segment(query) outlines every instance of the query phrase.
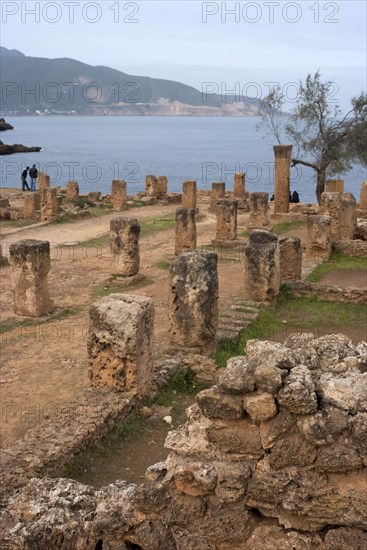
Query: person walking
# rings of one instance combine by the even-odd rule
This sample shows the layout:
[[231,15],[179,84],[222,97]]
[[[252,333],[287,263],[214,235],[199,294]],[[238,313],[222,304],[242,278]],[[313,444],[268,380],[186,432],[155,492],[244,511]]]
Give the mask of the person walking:
[[29,171],[29,175],[31,179],[31,191],[36,191],[36,182],[38,175],[38,171],[35,164],[33,164]]
[[30,191],[27,180],[27,176],[29,169],[29,167],[26,167],[26,169],[24,169],[21,175],[22,188],[22,192],[23,191],[27,190]]

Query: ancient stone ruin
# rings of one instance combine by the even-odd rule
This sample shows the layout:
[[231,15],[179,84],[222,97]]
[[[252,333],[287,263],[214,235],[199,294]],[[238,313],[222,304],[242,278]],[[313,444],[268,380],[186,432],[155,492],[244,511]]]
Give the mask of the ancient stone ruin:
[[131,277],[138,274],[140,266],[140,251],[139,247],[140,227],[139,221],[135,218],[129,218],[119,217],[111,220],[110,225],[110,242],[111,260],[110,269],[112,274],[127,277]]
[[178,208],[176,211],[175,221],[176,219],[175,232],[175,254],[178,255],[184,252],[188,252],[196,249],[197,242],[196,233],[196,210],[193,208]]
[[221,199],[217,201],[217,206],[216,217],[217,221],[216,230],[216,241],[234,241],[237,237],[237,215],[238,201],[229,199]]
[[79,195],[79,186],[77,181],[69,181],[67,184],[66,193],[67,199],[70,200],[74,200],[78,199]]
[[341,206],[340,237],[346,239],[353,239],[356,227],[357,222],[356,201],[354,197],[351,193],[341,193]]
[[290,165],[292,150],[292,145],[276,145],[273,146],[275,158],[275,174],[274,197],[274,213],[285,213],[289,211],[290,178]]
[[41,222],[51,222],[56,220],[58,216],[58,209],[57,188],[43,188],[40,194],[41,212]]
[[166,176],[158,176],[157,181],[157,194],[159,198],[162,198],[166,193],[167,195],[168,185],[168,181]]
[[113,180],[112,184],[111,201],[112,205],[117,209],[121,210],[127,208],[127,193],[126,182],[123,180]]
[[281,282],[296,281],[301,279],[302,267],[302,247],[301,240],[296,237],[283,237],[279,239],[280,267],[280,276]]
[[39,192],[33,192],[25,195],[24,200],[23,215],[25,219],[30,219],[34,220],[39,218],[40,211],[41,205],[41,198]]
[[215,341],[218,318],[218,288],[217,255],[213,252],[197,250],[196,251],[183,253],[175,259],[171,266],[170,271],[168,306],[169,316],[168,336],[172,345],[179,348],[188,348],[205,355],[212,355],[215,350]]
[[234,182],[233,195],[235,199],[240,199],[238,200],[244,199],[246,194],[245,187],[245,173],[235,173],[234,176]]
[[325,181],[325,192],[333,192],[344,193],[344,180],[342,179],[330,179]]
[[187,180],[183,182],[182,189],[182,208],[192,208],[196,210],[197,206],[197,186],[196,181],[192,180]]
[[40,317],[49,314],[53,308],[53,303],[49,295],[47,278],[50,268],[50,243],[47,241],[29,240],[22,240],[10,245],[9,250],[10,255],[9,260],[11,268],[11,279],[13,295],[14,313],[18,315],[33,317]]
[[91,305],[90,310],[90,323],[87,348],[90,368],[89,373],[92,385],[100,387],[109,387],[122,392],[130,392],[145,395],[152,381],[152,348],[154,324],[154,304],[150,298],[120,294],[112,294]]
[[168,434],[165,445],[169,452],[167,460],[148,467],[145,483],[139,485],[120,480],[99,490],[68,479],[32,479],[28,485],[11,496],[1,511],[1,540],[3,548],[107,549],[182,550],[363,550],[367,547],[366,510],[367,347],[365,342],[356,346],[344,335],[332,335],[316,338],[311,334],[296,334],[288,337],[283,344],[267,341],[251,340],[247,342],[246,356],[230,358],[216,385],[198,394],[196,403],[187,410],[187,424]]
[[249,207],[250,211],[249,215],[248,226],[250,229],[261,228],[269,225],[269,194],[264,192],[255,192],[249,194]]
[[274,301],[279,293],[280,283],[280,259],[278,237],[274,234],[268,231],[261,229],[251,230],[248,242],[245,248],[244,262],[245,284],[244,293],[247,300],[266,303],[270,303]]
[[212,187],[210,196],[209,211],[214,212],[216,212],[217,208],[217,201],[225,198],[225,183],[223,182],[214,182],[213,184],[212,182]]
[[310,258],[320,259],[321,261],[326,262],[330,259],[332,248],[331,238],[332,222],[332,218],[329,216],[311,215],[308,217],[307,234],[307,242],[306,255]]
[[367,181],[364,181],[361,186],[360,195],[360,202],[359,206],[361,210],[367,210]]
[[39,172],[38,175],[38,190],[40,193],[45,189],[49,189],[51,185],[50,182],[50,177],[47,173],[41,172]]

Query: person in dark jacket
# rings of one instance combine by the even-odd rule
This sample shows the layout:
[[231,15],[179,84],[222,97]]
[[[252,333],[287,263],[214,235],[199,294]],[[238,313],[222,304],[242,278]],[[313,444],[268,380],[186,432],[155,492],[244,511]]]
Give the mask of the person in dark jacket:
[[23,191],[27,190],[30,191],[30,189],[28,185],[27,179],[27,175],[29,170],[29,167],[26,167],[26,169],[24,169],[21,175],[22,189]]
[[35,164],[33,164],[29,171],[29,175],[31,179],[31,191],[36,191],[36,182],[38,175],[38,171]]
[[292,195],[292,202],[295,203],[300,203],[300,200],[299,195],[297,191],[294,191]]

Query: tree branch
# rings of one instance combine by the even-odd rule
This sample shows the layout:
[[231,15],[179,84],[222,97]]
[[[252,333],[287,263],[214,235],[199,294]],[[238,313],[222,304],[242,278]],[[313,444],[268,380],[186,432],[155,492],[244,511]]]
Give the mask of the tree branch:
[[297,159],[292,159],[291,162],[291,166],[293,167],[298,164],[306,166],[312,168],[318,172],[318,173],[320,172],[320,168],[316,165],[309,162],[304,161]]

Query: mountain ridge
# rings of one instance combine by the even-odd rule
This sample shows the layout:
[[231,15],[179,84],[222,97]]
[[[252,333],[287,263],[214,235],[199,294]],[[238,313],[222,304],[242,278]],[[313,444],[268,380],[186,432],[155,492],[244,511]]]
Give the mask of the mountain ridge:
[[252,116],[258,113],[257,100],[241,97],[226,96],[225,101],[219,94],[208,94],[205,99],[203,94],[195,88],[177,81],[128,74],[106,66],[93,66],[71,58],[57,58],[53,59],[27,56],[17,50],[10,50],[0,46],[2,78],[1,115],[50,114],[104,115],[199,116]]

